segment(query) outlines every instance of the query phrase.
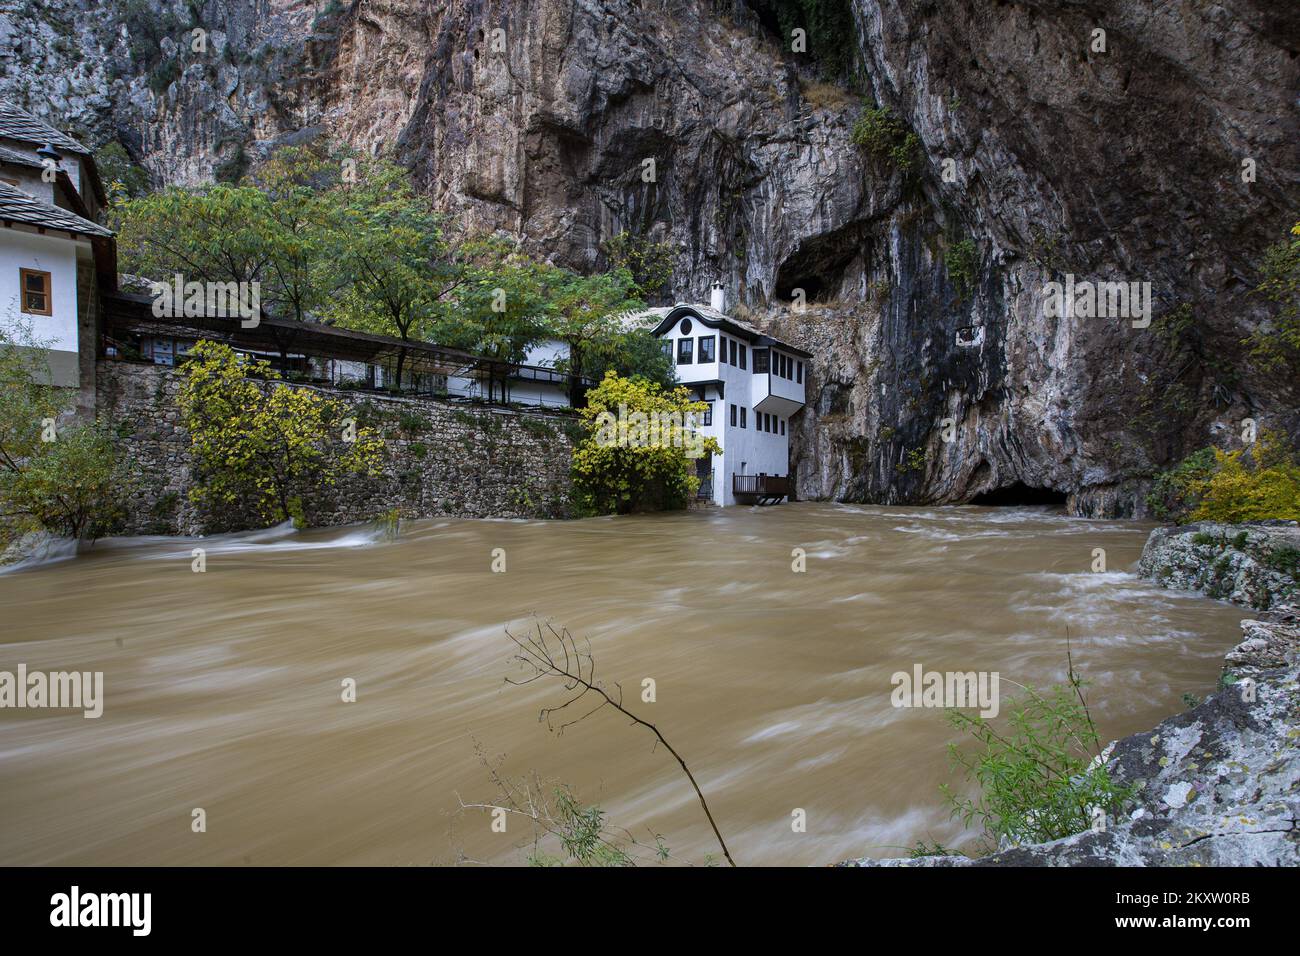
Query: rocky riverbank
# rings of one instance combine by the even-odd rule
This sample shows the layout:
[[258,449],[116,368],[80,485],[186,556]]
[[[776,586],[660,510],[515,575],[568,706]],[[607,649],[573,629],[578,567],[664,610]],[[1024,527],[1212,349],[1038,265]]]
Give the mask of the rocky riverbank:
[[845,861],[846,866],[1300,865],[1300,611],[1300,527],[1293,521],[1233,525],[1208,522],[1153,531],[1136,570],[1163,587],[1196,591],[1263,612],[1259,620],[1242,620],[1243,640],[1226,655],[1223,675],[1214,693],[1187,711],[1164,720],[1155,729],[1111,743],[1104,751],[1109,774],[1120,785],[1138,788],[1127,817],[1099,832],[1085,832],[1048,843],[1010,848],[986,857],[934,856],[911,859]]
[[1300,528],[1295,521],[1242,524],[1225,524],[1209,522],[1157,529],[1150,535],[1136,571],[1162,587],[1201,591],[1210,597],[1235,603],[1260,611],[1283,605],[1300,603]]
[[1118,784],[1137,786],[1135,805],[1125,818],[1098,832],[1089,831],[1048,843],[1011,848],[983,858],[948,856],[882,860],[862,859],[845,861],[842,866],[1300,866],[1300,628],[1300,616],[1294,606],[1271,611],[1264,619],[1242,621],[1243,641],[1227,654],[1219,689],[1196,706],[1160,723],[1154,730],[1115,741],[1104,750],[1110,775]]

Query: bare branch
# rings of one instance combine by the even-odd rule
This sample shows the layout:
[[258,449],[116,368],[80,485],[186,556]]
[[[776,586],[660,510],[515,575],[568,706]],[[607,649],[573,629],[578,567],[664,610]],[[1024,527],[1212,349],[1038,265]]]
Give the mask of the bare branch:
[[[559,679],[568,691],[579,691],[559,706],[543,708],[539,715],[539,721],[545,721],[549,729],[559,734],[567,727],[586,719],[606,706],[611,706],[629,719],[631,723],[648,729],[656,739],[656,748],[660,743],[674,757],[687,777],[697,796],[727,862],[732,866],[736,865],[732,858],[696,779],[684,760],[655,725],[638,717],[624,706],[621,684],[615,683],[617,698],[609,693],[596,679],[596,666],[588,638],[586,654],[579,650],[576,640],[566,627],[558,630],[549,621],[536,624],[537,639],[520,639],[506,627],[506,634],[521,651],[515,658],[535,672],[526,682],[506,678],[508,683],[527,683],[542,676]],[[600,699],[596,705],[580,717],[565,719],[562,713],[589,695],[594,695]],[[560,716],[558,729],[550,718]]]

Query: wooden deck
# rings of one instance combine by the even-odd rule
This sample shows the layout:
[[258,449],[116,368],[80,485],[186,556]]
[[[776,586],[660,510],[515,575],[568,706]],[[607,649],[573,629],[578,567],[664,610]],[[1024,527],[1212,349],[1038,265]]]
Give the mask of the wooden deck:
[[788,497],[790,493],[790,480],[788,476],[754,475],[733,475],[733,494],[737,503],[762,505],[775,504]]

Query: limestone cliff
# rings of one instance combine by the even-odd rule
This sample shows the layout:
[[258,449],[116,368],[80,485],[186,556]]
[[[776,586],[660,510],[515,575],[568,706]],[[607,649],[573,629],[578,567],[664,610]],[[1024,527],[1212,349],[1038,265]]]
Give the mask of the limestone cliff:
[[[1229,441],[1246,417],[1300,433],[1295,380],[1260,375],[1246,359],[1241,340],[1268,312],[1251,290],[1263,250],[1300,216],[1300,163],[1296,114],[1300,11],[1253,0],[1171,3],[858,0],[786,2],[391,0],[305,1],[0,0],[0,93],[98,143],[118,139],[159,184],[236,176],[278,143],[324,135],[396,154],[461,226],[520,235],[534,252],[575,268],[600,267],[599,241],[625,229],[673,244],[675,299],[700,299],[722,277],[732,302],[819,354],[792,447],[800,495],[880,501],[963,501],[996,489],[1051,489],[1085,513],[1132,513],[1152,469],[1212,440]],[[1088,281],[1151,282],[1153,326],[1143,329],[1124,318],[1049,318],[1041,289],[1069,273]],[[918,139],[919,159],[910,173],[853,145],[850,134],[864,98],[889,106]],[[788,26],[810,18],[809,51],[792,52]],[[1243,160],[1254,161],[1255,181],[1243,182]],[[791,308],[800,289],[812,306]]]

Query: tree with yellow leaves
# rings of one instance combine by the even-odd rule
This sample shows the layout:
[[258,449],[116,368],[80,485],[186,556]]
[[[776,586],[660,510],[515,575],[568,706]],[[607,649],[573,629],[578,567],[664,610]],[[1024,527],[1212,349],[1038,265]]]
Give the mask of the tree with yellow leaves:
[[218,510],[242,510],[270,524],[290,518],[304,524],[311,501],[347,474],[376,474],[384,445],[372,430],[358,427],[343,403],[307,389],[284,385],[267,362],[238,354],[228,346],[204,340],[195,345],[185,365],[178,398],[184,423],[190,434],[196,484],[189,494],[194,504]]
[[692,400],[686,388],[667,389],[639,377],[625,378],[610,370],[599,385],[587,394],[588,405],[580,411],[587,434],[573,452],[574,503],[582,514],[603,514],[680,509],[687,506],[700,486],[693,464],[702,456],[722,452],[715,438],[705,438],[697,431],[707,403]]

